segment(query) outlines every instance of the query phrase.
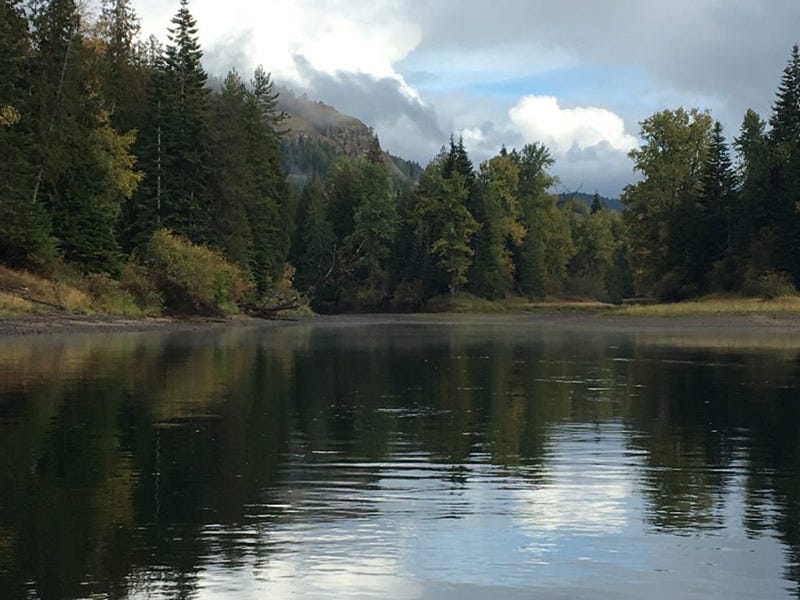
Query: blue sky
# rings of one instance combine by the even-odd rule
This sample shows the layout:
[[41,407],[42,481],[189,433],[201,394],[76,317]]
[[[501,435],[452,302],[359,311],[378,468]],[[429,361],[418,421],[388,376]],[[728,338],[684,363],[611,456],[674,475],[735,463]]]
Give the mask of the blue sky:
[[[233,66],[245,74],[261,63],[278,80],[357,117],[375,128],[385,149],[425,164],[452,133],[462,136],[476,163],[489,157],[504,144],[510,148],[538,140],[552,146],[562,187],[615,196],[635,178],[626,152],[637,143],[638,122],[657,111],[681,106],[707,109],[723,123],[730,138],[736,133],[745,110],[751,107],[767,119],[777,85],[793,44],[800,42],[800,2],[794,0],[677,0],[667,3],[650,0],[560,0],[434,0],[424,3],[411,0],[226,0],[191,0],[190,9],[197,19],[207,68],[212,75],[223,75]],[[160,0],[134,0],[134,7],[142,18],[143,32],[165,39],[168,22],[178,5]]]

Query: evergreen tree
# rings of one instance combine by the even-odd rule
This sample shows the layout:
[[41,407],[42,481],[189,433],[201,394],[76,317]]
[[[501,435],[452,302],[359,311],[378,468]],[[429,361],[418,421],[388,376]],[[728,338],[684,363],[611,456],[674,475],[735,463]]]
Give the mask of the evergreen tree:
[[137,40],[140,30],[139,20],[131,4],[131,0],[103,0],[99,23],[100,34],[105,46],[103,81],[103,94],[107,104],[112,124],[118,131],[126,132],[141,126],[145,117],[142,110],[146,105],[146,82],[149,75],[148,69],[141,65],[138,53]]
[[209,160],[210,170],[209,191],[214,203],[214,235],[219,241],[228,259],[243,268],[247,273],[250,269],[253,247],[253,237],[248,216],[248,204],[255,195],[255,174],[251,172],[248,156],[252,152],[250,128],[260,124],[253,122],[248,113],[252,106],[247,89],[236,71],[232,70],[225,78],[220,93],[212,96],[209,126],[210,153]]
[[293,238],[291,255],[293,264],[296,268],[295,283],[298,290],[308,293],[315,299],[327,302],[336,301],[335,291],[331,289],[330,279],[335,267],[335,242],[333,229],[329,220],[324,191],[317,178],[312,178],[300,197],[296,219],[297,223]]
[[282,166],[281,144],[284,131],[279,128],[286,115],[276,110],[278,95],[269,76],[260,66],[255,72],[251,82],[252,92],[248,98],[252,108],[249,112],[249,167],[254,180],[254,192],[248,204],[248,215],[253,238],[253,252],[251,260],[251,269],[260,292],[265,291],[269,284],[278,280],[282,275],[290,249],[292,228],[290,192]]
[[34,73],[36,106],[38,112],[37,145],[40,150],[39,168],[33,190],[33,203],[42,201],[49,209],[55,234],[66,258],[89,270],[116,271],[120,268],[120,252],[115,229],[120,207],[136,186],[139,177],[133,170],[134,158],[127,152],[134,135],[121,136],[110,126],[102,92],[102,56],[97,45],[80,36],[80,19],[75,3],[70,0],[52,0],[35,12],[37,59]]
[[148,41],[146,51],[141,52],[139,70],[147,73],[145,88],[146,103],[142,111],[142,117],[134,149],[135,154],[138,158],[138,165],[143,177],[132,200],[124,205],[119,228],[123,249],[128,252],[144,247],[156,230],[165,225],[164,217],[166,206],[167,181],[166,168],[167,164],[166,123],[169,101],[166,70],[163,58],[163,48],[152,35]]
[[595,214],[604,209],[604,207],[598,192],[595,192],[592,199],[592,203],[590,209],[591,214]]
[[40,266],[50,260],[56,252],[51,233],[50,219],[41,202],[32,202],[32,193],[37,175],[37,155],[34,148],[35,116],[32,103],[31,65],[32,53],[26,19],[19,2],[15,0],[1,0],[0,5],[0,154],[3,158],[0,162],[0,260],[15,266]]
[[179,9],[171,22],[173,27],[169,28],[169,42],[166,47],[164,66],[163,89],[156,92],[162,96],[161,109],[163,116],[162,147],[163,181],[160,219],[163,225],[195,242],[213,241],[211,205],[207,195],[208,157],[208,134],[207,127],[209,90],[206,86],[207,76],[201,64],[202,53],[197,36],[197,25],[188,8],[188,0],[181,0]]
[[258,66],[255,71],[251,83],[254,96],[256,100],[263,119],[268,126],[278,138],[286,132],[281,129],[281,123],[289,116],[284,112],[278,110],[278,102],[279,94],[274,88],[274,84],[269,73],[266,73],[262,66]]
[[395,200],[390,192],[388,174],[382,163],[382,153],[381,162],[377,163],[366,161],[360,163],[363,194],[354,212],[353,229],[344,242],[353,266],[354,282],[358,288],[357,301],[359,306],[374,308],[378,306],[387,298],[389,281],[388,266],[399,224],[399,217]]
[[[466,206],[469,194],[466,177],[458,170],[449,168],[447,154],[430,164],[423,174],[416,195],[416,210],[419,215],[419,229],[416,235],[426,242],[428,252],[442,277],[441,281],[452,296],[467,280],[467,274],[474,251],[471,245],[472,238],[479,226]],[[440,287],[433,281],[427,284],[429,293]]]
[[777,268],[790,274],[796,283],[800,285],[800,216],[797,209],[798,198],[800,198],[800,52],[795,44],[788,64],[783,73],[770,121],[772,128],[769,135],[775,160],[772,165],[769,190],[775,207],[774,215],[775,249],[775,260]]
[[769,185],[772,159],[771,148],[765,129],[766,125],[759,115],[749,108],[744,117],[739,136],[734,141],[738,157],[739,167],[738,179],[739,195],[738,209],[733,217],[733,243],[737,256],[745,258],[760,232],[772,222],[773,207],[769,192]]
[[776,144],[784,143],[794,146],[800,144],[800,50],[796,44],[792,49],[790,60],[783,73],[773,108],[773,114],[770,120],[771,129],[770,138]]
[[470,288],[474,293],[492,299],[501,298],[514,288],[515,276],[515,266],[513,260],[513,254],[522,244],[527,232],[525,228],[520,222],[520,209],[518,197],[519,177],[519,166],[511,155],[502,153],[481,165],[472,213],[481,226],[475,237],[475,257],[469,276]]
[[[707,278],[712,267],[716,270],[711,282],[714,288],[732,289],[735,284],[735,269],[731,263],[733,247],[733,218],[736,211],[735,205],[737,198],[735,176],[721,124],[717,120],[713,127],[707,156],[701,174],[701,191],[698,197],[699,213],[695,228],[695,247],[693,251],[693,260],[688,269],[691,278],[702,290],[708,288]],[[720,262],[727,257],[727,265]]]

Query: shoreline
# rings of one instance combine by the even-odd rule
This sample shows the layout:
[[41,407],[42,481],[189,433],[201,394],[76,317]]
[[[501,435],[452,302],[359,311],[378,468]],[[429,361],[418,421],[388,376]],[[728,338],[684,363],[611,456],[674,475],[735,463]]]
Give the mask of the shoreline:
[[634,315],[600,312],[513,311],[489,313],[448,313],[307,315],[291,319],[266,320],[242,316],[225,319],[136,318],[108,316],[68,315],[0,318],[0,337],[44,336],[62,334],[204,331],[233,328],[270,328],[278,326],[309,325],[328,327],[416,324],[421,325],[476,325],[481,324],[533,326],[541,329],[605,333],[680,335],[702,334],[796,336],[800,339],[800,313],[692,314],[673,316]]

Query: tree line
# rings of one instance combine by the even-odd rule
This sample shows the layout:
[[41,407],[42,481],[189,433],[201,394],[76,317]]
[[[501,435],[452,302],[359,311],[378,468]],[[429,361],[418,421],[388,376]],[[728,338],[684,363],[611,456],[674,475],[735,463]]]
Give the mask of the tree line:
[[[553,158],[539,142],[501,152],[476,167],[459,139],[452,139],[420,174],[418,184],[399,188],[391,181],[377,137],[359,158],[334,157],[326,148],[317,148],[326,169],[295,194],[282,166],[303,159],[303,148],[286,141],[271,76],[260,67],[247,79],[232,70],[213,92],[202,64],[196,23],[185,0],[181,0],[163,46],[154,36],[142,41],[130,0],[105,0],[96,19],[82,14],[74,0],[1,0],[0,13],[0,260],[12,266],[48,272],[67,264],[85,273],[104,273],[143,303],[149,299],[167,309],[209,310],[214,306],[259,301],[293,285],[319,310],[417,310],[434,299],[464,291],[493,300],[515,293],[531,297],[564,295],[618,302],[634,293],[676,300],[712,291],[746,290],[767,284],[789,287],[800,279],[797,201],[800,197],[800,62],[795,48],[780,87],[769,127],[751,110],[735,143],[739,161],[733,164],[720,126],[705,112],[681,109],[659,113],[642,122],[642,146],[630,153],[642,180],[625,188],[623,215],[601,206],[554,195]],[[203,280],[208,299],[190,291],[192,278]]]
[[679,109],[660,112],[641,122],[642,145],[630,153],[636,171],[642,175],[642,181],[626,187],[622,197],[627,236],[637,290],[663,299],[678,300],[712,292],[744,291],[749,294],[774,295],[791,292],[800,282],[800,54],[795,44],[783,73],[768,124],[754,111],[748,109],[733,144],[737,159],[733,160],[720,123],[704,111]]

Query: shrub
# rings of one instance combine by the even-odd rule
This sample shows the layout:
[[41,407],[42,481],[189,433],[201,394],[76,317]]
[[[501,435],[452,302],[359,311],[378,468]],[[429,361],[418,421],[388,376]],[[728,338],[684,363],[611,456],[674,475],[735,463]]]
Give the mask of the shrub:
[[401,312],[409,312],[418,311],[421,307],[423,303],[423,286],[421,280],[412,280],[410,281],[404,281],[398,284],[394,291],[392,298],[392,309]]
[[150,280],[161,297],[167,310],[179,314],[223,315],[237,312],[237,301],[241,300],[251,287],[237,267],[225,261],[220,254],[206,247],[195,245],[164,228],[155,232],[145,248],[141,259]]
[[796,291],[791,279],[788,275],[782,272],[770,271],[761,272],[753,268],[749,268],[744,272],[743,290],[745,294],[752,296],[759,297],[765,300],[769,300],[794,295]]
[[84,288],[91,298],[91,308],[96,311],[118,315],[135,316],[141,316],[143,312],[132,294],[122,288],[118,281],[103,273],[96,273],[85,276]]
[[121,288],[133,296],[136,303],[145,315],[154,316],[160,314],[163,310],[163,300],[154,282],[152,281],[146,268],[134,262],[130,261],[124,267],[122,273],[120,282]]

